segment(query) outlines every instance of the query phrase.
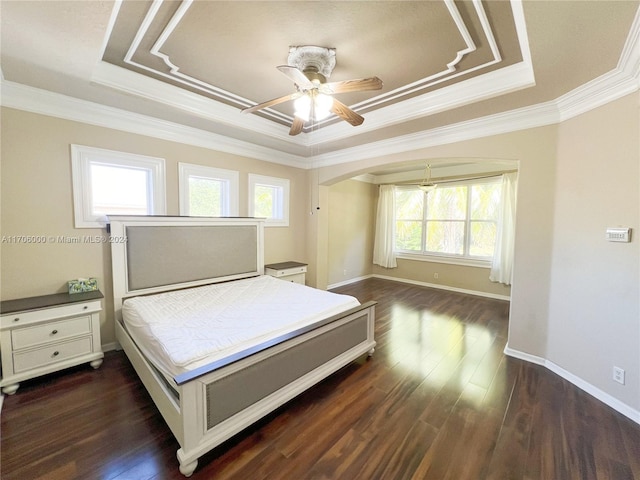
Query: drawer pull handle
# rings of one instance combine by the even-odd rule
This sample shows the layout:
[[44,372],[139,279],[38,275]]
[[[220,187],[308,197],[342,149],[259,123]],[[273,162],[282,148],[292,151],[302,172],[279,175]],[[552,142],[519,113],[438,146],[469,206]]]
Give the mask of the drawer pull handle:
[[17,322],[21,319],[19,317],[15,317],[17,318],[13,318],[15,319],[12,321]]
[[83,310],[87,310],[88,308],[88,307],[86,304],[83,308]]
[[59,332],[57,331],[59,330],[55,329],[50,333],[53,335],[57,334]]
[[54,351],[52,355],[54,357],[59,355],[59,351]]

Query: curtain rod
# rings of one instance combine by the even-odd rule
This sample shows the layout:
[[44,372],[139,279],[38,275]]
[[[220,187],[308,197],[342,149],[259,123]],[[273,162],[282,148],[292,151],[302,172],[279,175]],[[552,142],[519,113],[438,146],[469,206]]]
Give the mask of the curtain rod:
[[[488,178],[498,177],[504,174],[512,173],[516,173],[519,171],[517,170],[506,170],[492,173],[487,175],[470,177],[461,175],[456,176],[444,177],[433,177],[430,179],[430,183],[449,183],[454,182],[458,180],[477,180],[481,179]],[[378,186],[386,185],[409,186],[414,185],[418,185],[414,182],[401,182],[399,183],[386,183],[378,184]]]

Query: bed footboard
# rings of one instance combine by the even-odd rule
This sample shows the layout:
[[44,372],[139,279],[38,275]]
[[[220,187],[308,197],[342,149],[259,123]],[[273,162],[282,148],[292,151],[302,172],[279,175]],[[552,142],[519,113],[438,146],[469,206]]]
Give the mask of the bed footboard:
[[180,394],[184,441],[177,453],[180,464],[180,471],[186,476],[190,476],[196,468],[198,458],[205,453],[349,363],[368,353],[372,354],[375,344],[373,335],[375,314],[375,302],[370,302],[348,312],[343,316],[323,326],[193,380],[181,386]]

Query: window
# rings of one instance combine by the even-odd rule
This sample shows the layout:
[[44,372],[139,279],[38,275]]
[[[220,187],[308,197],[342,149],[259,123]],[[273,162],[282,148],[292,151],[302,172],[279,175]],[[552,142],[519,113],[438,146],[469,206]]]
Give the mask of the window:
[[213,217],[232,216],[238,216],[239,180],[239,173],[234,171],[184,163],[179,163],[180,214],[188,216],[209,216]]
[[495,245],[501,188],[498,179],[487,180],[455,184],[441,185],[427,195],[416,187],[398,187],[395,192],[396,210],[396,235],[395,239],[396,251],[400,254],[428,255],[488,261],[492,258]]
[[164,159],[71,144],[73,192],[75,224],[76,228],[95,228],[104,227],[108,214],[129,215],[164,215],[166,210],[165,197],[165,170]]
[[289,180],[286,179],[249,174],[249,216],[266,218],[266,226],[289,226]]

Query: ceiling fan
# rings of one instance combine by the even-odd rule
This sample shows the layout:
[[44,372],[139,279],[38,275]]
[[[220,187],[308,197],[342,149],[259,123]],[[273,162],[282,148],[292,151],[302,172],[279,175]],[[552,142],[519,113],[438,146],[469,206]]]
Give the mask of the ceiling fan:
[[298,46],[289,48],[288,64],[276,68],[295,83],[296,92],[264,102],[242,110],[242,113],[250,113],[288,101],[294,100],[294,117],[289,134],[294,135],[301,133],[305,123],[311,119],[318,121],[328,117],[332,112],[355,127],[363,123],[364,118],[344,104],[333,97],[334,94],[359,91],[378,90],[382,88],[383,82],[377,77],[331,82],[327,83],[327,79],[331,74],[335,65],[335,48],[329,48],[314,46]]

